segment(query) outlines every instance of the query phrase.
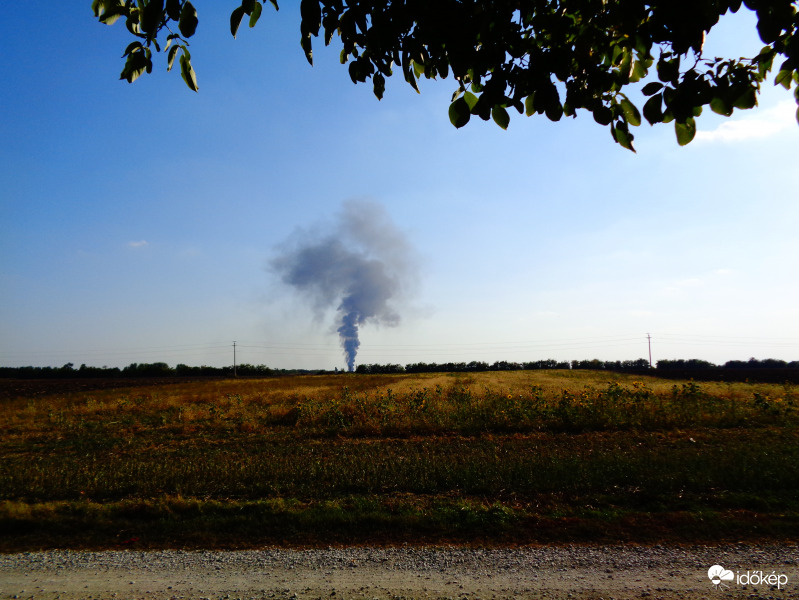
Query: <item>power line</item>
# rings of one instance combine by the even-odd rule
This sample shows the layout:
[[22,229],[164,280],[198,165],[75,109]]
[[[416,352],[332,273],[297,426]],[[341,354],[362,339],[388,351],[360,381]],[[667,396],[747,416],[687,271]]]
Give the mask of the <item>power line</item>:
[[[453,360],[477,356],[527,353],[539,355],[545,352],[556,354],[568,351],[599,351],[612,348],[639,347],[641,336],[632,334],[547,339],[507,340],[403,344],[363,344],[361,354],[369,359],[427,360],[431,357]],[[230,354],[230,345],[210,342],[135,347],[130,349],[112,348],[91,348],[84,350],[55,350],[0,353],[0,361],[17,363],[58,361],[59,356],[74,362],[86,362],[102,358],[121,362],[141,357],[149,362],[160,359],[184,360],[190,357],[219,357]],[[268,357],[270,361],[277,357],[329,360],[342,352],[337,339],[331,335],[329,342],[313,343],[289,342],[266,342],[261,340],[233,341],[233,363],[235,372],[240,361],[239,350],[243,348],[257,361],[258,357]],[[752,337],[705,334],[656,333],[661,347],[689,346],[746,347],[762,351],[764,346],[776,349],[799,348],[799,338],[783,337]],[[652,333],[646,333],[650,364],[652,364]]]

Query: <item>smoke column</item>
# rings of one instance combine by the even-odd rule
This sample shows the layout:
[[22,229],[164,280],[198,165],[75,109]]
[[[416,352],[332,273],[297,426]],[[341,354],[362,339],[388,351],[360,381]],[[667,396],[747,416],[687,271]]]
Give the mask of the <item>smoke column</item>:
[[360,345],[359,328],[367,323],[397,326],[401,317],[389,303],[402,297],[415,276],[409,245],[380,205],[364,201],[346,202],[331,232],[326,234],[299,232],[285,245],[283,251],[271,260],[271,266],[285,284],[291,286],[309,299],[318,315],[322,315],[331,308],[335,308],[337,320],[335,329],[339,335],[348,369],[354,371],[355,359]]

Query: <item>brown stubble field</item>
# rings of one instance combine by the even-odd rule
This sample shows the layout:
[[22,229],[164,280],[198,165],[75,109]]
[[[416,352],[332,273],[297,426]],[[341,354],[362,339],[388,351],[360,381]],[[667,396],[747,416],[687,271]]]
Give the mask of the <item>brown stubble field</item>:
[[493,545],[633,540],[641,543],[796,539],[799,532],[799,446],[796,426],[799,391],[788,385],[678,381],[591,371],[515,371],[461,374],[284,376],[275,378],[145,382],[134,385],[35,389],[35,384],[5,381],[0,407],[0,527],[9,534],[0,537],[0,549],[145,547],[241,547],[367,543],[452,543]]

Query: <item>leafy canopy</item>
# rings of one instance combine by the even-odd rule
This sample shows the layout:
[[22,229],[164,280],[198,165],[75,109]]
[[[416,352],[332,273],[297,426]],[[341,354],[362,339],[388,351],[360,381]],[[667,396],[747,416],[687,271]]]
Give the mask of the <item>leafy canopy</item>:
[[[736,109],[754,108],[761,84],[775,71],[775,84],[792,89],[799,104],[799,15],[795,0],[778,0],[301,0],[300,47],[313,65],[312,41],[321,35],[328,46],[336,36],[341,46],[340,58],[354,83],[371,81],[376,97],[382,99],[386,80],[397,68],[406,82],[418,92],[418,79],[454,77],[457,87],[449,107],[449,119],[457,128],[466,125],[473,116],[493,120],[504,129],[510,124],[509,108],[526,115],[543,114],[554,122],[581,109],[588,110],[599,125],[608,126],[615,142],[634,151],[632,129],[645,119],[651,124],[673,122],[679,145],[689,144],[696,132],[695,120],[707,105],[714,112],[728,117]],[[126,47],[121,78],[131,82],[152,69],[152,49],[166,52],[167,70],[171,70],[178,54],[181,74],[189,89],[199,90],[188,47],[198,25],[197,11],[190,0],[93,0],[94,15],[108,25],[122,18],[135,40]],[[758,33],[765,46],[752,58],[705,57],[702,52],[705,36],[727,11],[737,12],[743,4],[756,13]],[[243,0],[230,16],[230,33],[235,37],[246,16],[250,28],[258,22],[264,5],[258,0]],[[637,83],[647,99],[640,110],[624,92]],[[269,0],[277,11],[277,0]]]

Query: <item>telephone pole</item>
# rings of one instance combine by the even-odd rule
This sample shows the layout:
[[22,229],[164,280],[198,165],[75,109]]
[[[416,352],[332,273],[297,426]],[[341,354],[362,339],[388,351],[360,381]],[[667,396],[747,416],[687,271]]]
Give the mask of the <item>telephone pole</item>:
[[[233,341],[233,359],[234,377],[237,377],[236,355],[236,341]],[[651,360],[650,358],[650,362],[651,364]]]
[[652,363],[651,342],[651,336],[648,332],[647,334],[649,353],[649,362],[650,370],[652,367]]

